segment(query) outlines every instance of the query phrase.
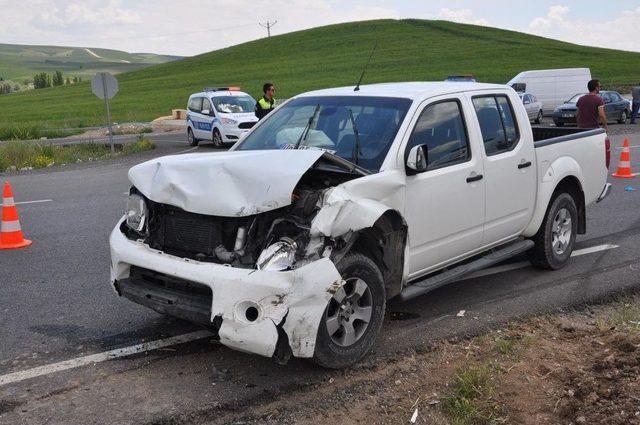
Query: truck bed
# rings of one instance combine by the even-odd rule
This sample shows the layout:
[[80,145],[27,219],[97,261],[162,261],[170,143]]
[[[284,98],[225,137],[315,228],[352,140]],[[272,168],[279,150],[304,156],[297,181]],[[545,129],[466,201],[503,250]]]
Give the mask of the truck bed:
[[586,129],[574,127],[573,128],[547,127],[532,127],[534,142],[535,147],[540,147],[555,143],[557,143],[590,136],[606,132],[603,129]]

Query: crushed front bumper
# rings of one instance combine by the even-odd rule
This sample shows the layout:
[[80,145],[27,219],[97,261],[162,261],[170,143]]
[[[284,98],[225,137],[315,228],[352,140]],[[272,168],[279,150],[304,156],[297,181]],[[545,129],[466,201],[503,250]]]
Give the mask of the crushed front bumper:
[[202,322],[202,298],[189,301],[189,297],[174,299],[176,292],[148,291],[136,283],[145,281],[130,275],[134,265],[134,275],[140,270],[160,276],[162,280],[192,283],[197,293],[208,287],[211,291],[209,320],[216,325],[221,343],[231,348],[269,357],[273,356],[280,339],[286,338],[286,343],[295,357],[309,358],[313,356],[318,328],[325,309],[332,296],[342,285],[342,280],[332,261],[326,258],[315,261],[291,271],[273,272],[236,268],[173,256],[151,248],[143,243],[127,239],[120,230],[123,218],[113,230],[110,237],[111,265],[111,282],[117,292],[135,301],[160,311],[186,318],[188,314],[195,314],[189,319]]

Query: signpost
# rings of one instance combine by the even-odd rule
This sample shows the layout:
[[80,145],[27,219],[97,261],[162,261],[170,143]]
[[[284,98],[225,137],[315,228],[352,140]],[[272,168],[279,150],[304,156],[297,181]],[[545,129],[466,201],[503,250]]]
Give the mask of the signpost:
[[91,84],[92,92],[99,98],[104,100],[107,116],[110,145],[110,149],[113,154],[114,151],[112,124],[109,102],[109,99],[113,98],[118,91],[118,82],[114,76],[107,72],[98,72],[92,79]]

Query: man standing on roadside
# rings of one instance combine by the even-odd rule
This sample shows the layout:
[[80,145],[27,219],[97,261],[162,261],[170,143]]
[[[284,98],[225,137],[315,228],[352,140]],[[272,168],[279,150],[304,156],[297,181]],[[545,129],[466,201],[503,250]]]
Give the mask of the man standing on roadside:
[[594,79],[589,81],[587,86],[589,93],[580,97],[577,103],[577,124],[579,128],[592,129],[599,128],[601,124],[605,131],[609,131],[606,117],[604,109],[604,102],[598,94],[599,94],[601,86],[599,80]]
[[271,83],[264,83],[263,88],[264,96],[257,101],[255,111],[255,115],[259,120],[263,118],[274,109],[274,105],[275,101],[274,97],[275,91],[275,86]]
[[640,109],[640,84],[638,84],[638,85],[632,88],[632,108],[630,124],[636,124],[636,120],[638,113]]

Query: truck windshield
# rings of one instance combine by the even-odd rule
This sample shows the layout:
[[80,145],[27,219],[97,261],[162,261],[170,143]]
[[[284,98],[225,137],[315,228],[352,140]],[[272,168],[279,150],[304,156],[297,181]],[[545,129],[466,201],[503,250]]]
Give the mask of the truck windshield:
[[[412,101],[404,98],[353,96],[318,96],[297,98],[267,116],[264,122],[246,137],[234,150],[295,149],[322,149],[355,163],[372,172],[378,172]],[[359,152],[355,149],[359,144]]]
[[211,99],[217,112],[226,113],[241,113],[254,112],[255,108],[256,102],[253,98],[247,95],[248,96],[216,96]]

